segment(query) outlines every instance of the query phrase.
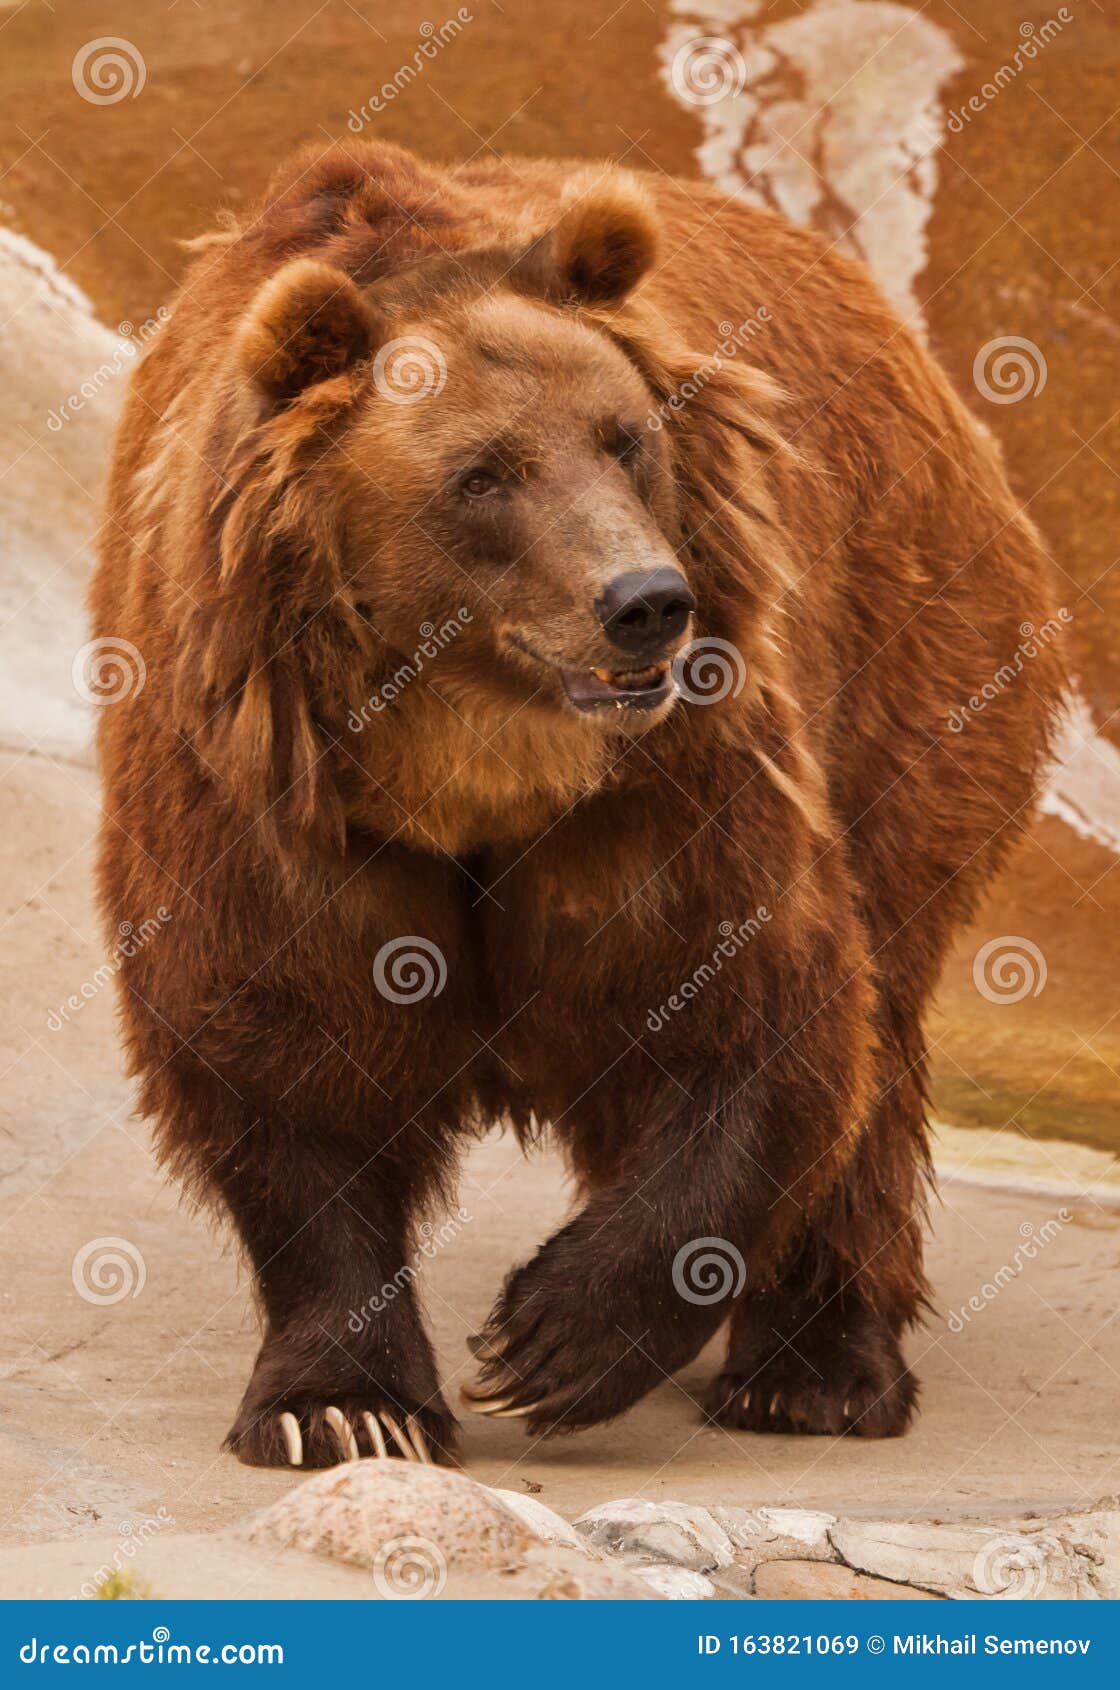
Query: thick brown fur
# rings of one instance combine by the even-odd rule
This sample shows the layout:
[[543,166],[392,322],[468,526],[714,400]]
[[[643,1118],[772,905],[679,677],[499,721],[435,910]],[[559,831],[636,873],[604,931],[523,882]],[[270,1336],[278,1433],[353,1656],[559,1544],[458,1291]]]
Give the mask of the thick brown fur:
[[[451,1192],[459,1145],[482,1122],[551,1129],[570,1157],[582,1194],[573,1219],[506,1283],[480,1347],[487,1392],[542,1430],[574,1429],[617,1414],[695,1355],[732,1305],[686,1286],[696,1241],[719,1240],[735,1282],[729,1352],[710,1410],[732,1427],[883,1436],[904,1430],[916,1394],[899,1343],[925,1299],[918,1218],[925,1153],[922,1020],[950,940],[1028,817],[1062,680],[1052,646],[955,735],[946,722],[1052,612],[1045,557],[1007,487],[997,451],[861,270],[806,232],[701,186],[553,163],[484,162],[445,172],[390,146],[367,144],[292,161],[252,217],[201,244],[167,326],[137,371],[116,448],[92,608],[95,637],[133,642],[147,665],[144,685],[100,713],[105,802],[99,893],[109,930],[166,906],[173,921],[124,964],[122,1003],[127,1054],[168,1165],[233,1218],[264,1306],[265,1342],[228,1442],[245,1461],[284,1461],[278,1413],[297,1416],[309,1465],[338,1458],[325,1407],[411,1415],[445,1456],[455,1437],[409,1273],[418,1222]],[[609,662],[594,604],[607,576],[648,566],[679,568],[697,601],[690,635],[739,661],[725,697],[591,719],[570,706],[560,675]],[[385,957],[402,938],[422,941],[434,989],[385,994]],[[394,398],[387,347],[424,369],[420,397]]]

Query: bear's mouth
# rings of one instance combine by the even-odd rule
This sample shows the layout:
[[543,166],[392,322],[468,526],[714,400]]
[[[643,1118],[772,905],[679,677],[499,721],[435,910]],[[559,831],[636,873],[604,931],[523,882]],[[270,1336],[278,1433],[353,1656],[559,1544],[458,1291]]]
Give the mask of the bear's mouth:
[[515,648],[559,675],[568,701],[578,712],[587,713],[654,710],[672,698],[676,690],[669,659],[661,660],[641,668],[613,669],[603,665],[569,666],[538,651],[520,634],[508,631],[506,637]]
[[605,667],[579,668],[561,668],[560,673],[569,701],[580,711],[636,709],[653,709],[669,698],[674,690],[669,661],[665,660],[637,670],[610,670]]

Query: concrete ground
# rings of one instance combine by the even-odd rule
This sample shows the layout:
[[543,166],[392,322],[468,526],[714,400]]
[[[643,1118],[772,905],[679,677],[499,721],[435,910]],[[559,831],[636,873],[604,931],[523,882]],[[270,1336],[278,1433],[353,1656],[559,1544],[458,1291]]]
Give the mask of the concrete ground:
[[[563,0],[543,19],[493,7],[383,114],[376,132],[448,157],[480,148],[624,157],[635,165],[707,174],[820,224],[863,251],[902,308],[915,310],[956,381],[1004,441],[1016,483],[1047,532],[1068,581],[1083,715],[1036,832],[952,962],[933,1027],[946,1178],[931,1211],[930,1255],[939,1310],[910,1346],[923,1386],[923,1413],[910,1436],[890,1444],[735,1435],[703,1425],[694,1399],[718,1361],[716,1347],[615,1425],[562,1442],[529,1444],[515,1423],[465,1420],[464,1463],[482,1481],[530,1492],[566,1516],[615,1497],[778,1504],[925,1519],[1087,1505],[1120,1486],[1118,1437],[1120,1212],[1115,967],[1120,770],[1115,743],[1115,389],[1120,370],[1120,279],[1106,216],[1120,157],[1115,95],[1120,23],[1091,5],[959,134],[947,122],[1020,41],[1021,4],[900,6],[883,0],[710,0],[650,7]],[[211,1531],[278,1497],[293,1477],[245,1469],[218,1451],[255,1353],[255,1322],[234,1251],[163,1182],[119,1071],[105,947],[92,915],[89,860],[98,799],[69,668],[84,637],[81,604],[97,491],[120,384],[111,380],[57,429],[49,416],[169,295],[181,260],[175,242],[251,193],[288,143],[346,131],[347,114],[415,48],[422,11],[393,1],[364,21],[361,6],[294,0],[199,19],[192,7],[162,11],[158,38],[136,0],[119,0],[112,28],[143,44],[148,80],[136,99],[99,107],[75,96],[71,61],[90,33],[79,5],[0,7],[0,223],[0,318],[8,393],[0,413],[0,795],[0,920],[6,965],[0,1036],[0,1546],[0,1587],[63,1594],[115,1539]],[[460,1197],[469,1219],[424,1269],[423,1286],[451,1391],[469,1372],[466,1346],[505,1271],[545,1236],[565,1208],[562,1172],[547,1154],[525,1162],[511,1140],[492,1135],[470,1154]],[[972,382],[976,351],[998,334],[1021,334],[1046,353],[1046,393],[1016,406],[984,405]],[[690,103],[671,74],[677,51],[697,32],[730,36],[751,74],[731,107]],[[977,992],[973,957],[993,934],[1029,937],[1048,963],[1045,991],[1010,1003]],[[948,143],[934,164],[919,157],[919,117]],[[332,1595],[341,1570],[326,1568],[306,1587]]]

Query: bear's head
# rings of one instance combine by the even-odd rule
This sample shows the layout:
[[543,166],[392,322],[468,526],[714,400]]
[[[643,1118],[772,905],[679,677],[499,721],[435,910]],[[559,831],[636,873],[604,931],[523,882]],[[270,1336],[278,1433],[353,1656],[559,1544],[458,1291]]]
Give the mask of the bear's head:
[[631,360],[580,311],[618,307],[657,254],[656,224],[639,188],[609,180],[607,186],[575,197],[550,234],[519,254],[495,250],[422,261],[394,279],[362,291],[344,273],[316,259],[294,259],[261,289],[241,326],[238,349],[242,372],[269,407],[292,407],[323,381],[351,372],[361,383],[331,470],[338,473],[329,495],[345,507],[343,571],[377,629],[400,657],[411,657],[427,627],[441,628],[465,606],[470,618],[455,643],[471,670],[471,684],[518,703],[534,699],[598,725],[625,726],[672,707],[671,660],[688,635],[694,598],[675,551],[676,510],[663,439],[648,427],[652,396]]
[[682,514],[681,482],[658,411],[658,390],[622,328],[633,315],[632,295],[657,260],[660,230],[650,198],[635,178],[612,172],[573,181],[553,227],[532,239],[427,253],[364,286],[324,252],[289,258],[259,286],[237,323],[220,400],[227,470],[208,514],[220,567],[181,647],[179,698],[196,703],[203,760],[253,792],[258,812],[282,800],[307,825],[327,817],[336,837],[350,825],[398,826],[411,841],[457,852],[503,837],[524,837],[604,779],[618,757],[618,740],[659,726],[678,696],[672,663],[691,638],[696,603],[687,528],[701,526],[695,510]]

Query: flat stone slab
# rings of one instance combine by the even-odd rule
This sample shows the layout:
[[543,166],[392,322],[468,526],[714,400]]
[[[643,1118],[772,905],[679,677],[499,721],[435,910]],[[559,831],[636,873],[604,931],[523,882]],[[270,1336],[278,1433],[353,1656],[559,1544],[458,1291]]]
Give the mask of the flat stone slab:
[[1113,1500],[1085,1513],[1005,1521],[991,1524],[841,1521],[833,1527],[829,1536],[847,1565],[884,1578],[898,1580],[955,1598],[1084,1599],[1120,1597],[1120,1509]]
[[778,1561],[760,1564],[754,1578],[754,1592],[757,1598],[783,1600],[871,1600],[898,1599],[939,1600],[935,1595],[908,1585],[866,1575],[835,1563],[815,1561]]

